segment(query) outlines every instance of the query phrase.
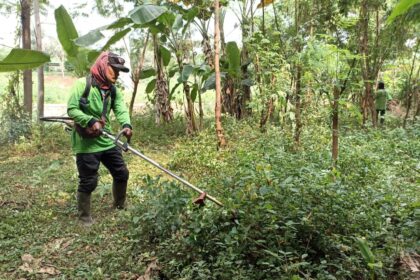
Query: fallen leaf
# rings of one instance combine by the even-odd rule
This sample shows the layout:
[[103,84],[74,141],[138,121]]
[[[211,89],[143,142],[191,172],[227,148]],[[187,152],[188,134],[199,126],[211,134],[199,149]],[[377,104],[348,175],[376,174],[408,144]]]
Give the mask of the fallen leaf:
[[413,258],[409,255],[403,255],[402,258],[403,263],[412,271],[410,272],[419,272],[420,270],[419,268],[420,266],[418,259],[420,258],[420,256],[414,253]]
[[158,271],[160,271],[161,268],[158,265],[157,257],[151,260],[151,261],[148,265],[144,275],[143,275],[136,279],[137,280],[150,280],[152,279],[154,275],[156,275]]
[[19,267],[19,269],[26,272],[33,273],[34,269],[33,271],[33,268],[30,267],[28,263],[25,263]]
[[41,267],[37,273],[53,275],[56,275],[62,273],[59,270],[53,267],[42,267],[42,269]]
[[23,254],[21,258],[24,263],[32,263],[34,261],[34,257],[32,255],[28,254]]
[[63,244],[62,245],[62,249],[65,249],[73,243],[74,239],[69,239],[68,241]]

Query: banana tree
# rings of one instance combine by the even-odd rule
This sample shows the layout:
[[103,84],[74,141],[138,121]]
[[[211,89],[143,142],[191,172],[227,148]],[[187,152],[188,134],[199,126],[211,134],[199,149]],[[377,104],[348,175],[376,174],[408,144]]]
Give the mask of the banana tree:
[[[57,29],[60,41],[70,60],[75,67],[78,73],[85,73],[88,66],[94,61],[101,51],[109,49],[114,44],[129,34],[131,31],[143,28],[148,29],[155,40],[158,40],[158,36],[153,36],[159,34],[162,24],[156,20],[167,12],[167,7],[146,4],[137,7],[131,11],[126,17],[123,17],[112,23],[93,30],[84,35],[79,37],[70,17],[63,6],[59,7],[56,12]],[[155,62],[157,66],[157,84],[155,103],[158,113],[165,121],[169,121],[173,118],[172,111],[170,104],[167,82],[164,76],[163,67],[163,59],[161,59],[161,50],[155,50]],[[102,33],[105,31],[115,32],[107,41],[98,48],[91,49],[87,48],[99,44],[106,36]],[[159,46],[158,42],[154,42],[154,45]]]
[[65,52],[70,63],[74,67],[76,76],[81,77],[86,75],[89,71],[88,67],[96,58],[99,53],[88,49],[79,47],[75,42],[75,41],[79,36],[77,31],[70,16],[65,8],[61,5],[60,7],[55,10],[55,14],[56,26],[58,38]]
[[[191,48],[189,45],[190,41],[187,40],[190,35],[187,31],[190,25],[190,24],[197,14],[197,9],[194,8],[190,10],[176,9],[182,13],[182,14],[175,12],[165,14],[161,19],[161,21],[165,27],[163,35],[166,41],[166,44],[171,52],[175,54],[179,76],[178,83],[175,88],[182,84],[186,103],[185,111],[187,122],[187,133],[192,134],[198,131],[198,127],[195,116],[194,101],[192,98],[191,87],[188,81],[188,79],[193,69],[190,65],[185,65],[189,57],[191,57]],[[193,90],[197,88],[194,84],[193,86]]]

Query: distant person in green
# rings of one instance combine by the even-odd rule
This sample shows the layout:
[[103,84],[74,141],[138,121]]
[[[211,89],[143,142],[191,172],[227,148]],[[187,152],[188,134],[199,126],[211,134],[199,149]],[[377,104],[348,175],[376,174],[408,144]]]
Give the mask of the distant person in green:
[[113,207],[122,210],[125,206],[126,192],[129,172],[123,159],[121,150],[109,139],[101,135],[102,130],[110,131],[110,112],[113,111],[117,120],[123,128],[123,132],[129,141],[132,135],[132,128],[127,108],[124,102],[122,93],[115,86],[120,71],[129,72],[128,68],[124,66],[125,60],[112,52],[102,52],[92,67],[88,77],[77,80],[71,91],[71,96],[68,102],[68,115],[75,121],[75,128],[72,133],[72,149],[75,154],[79,178],[77,197],[79,221],[88,226],[93,222],[90,209],[91,194],[97,186],[98,180],[98,171],[101,162],[109,170],[113,178],[113,183],[112,187],[114,200]]
[[[381,120],[380,121],[380,124],[383,125],[385,120],[385,113],[388,99],[388,95],[385,89],[385,87],[384,82],[380,81],[378,85],[377,91],[375,97],[376,117],[377,121]],[[379,117],[381,118],[379,120],[378,116]]]

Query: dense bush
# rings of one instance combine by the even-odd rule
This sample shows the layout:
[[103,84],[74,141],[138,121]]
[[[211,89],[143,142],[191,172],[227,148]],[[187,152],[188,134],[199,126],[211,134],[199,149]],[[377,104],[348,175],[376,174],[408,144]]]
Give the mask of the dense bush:
[[156,254],[163,267],[163,274],[169,279],[365,279],[376,277],[384,279],[402,278],[399,257],[401,252],[415,247],[416,233],[415,213],[419,155],[418,129],[407,130],[395,129],[380,131],[352,132],[341,138],[340,162],[336,168],[331,169],[329,131],[318,126],[304,132],[302,150],[294,154],[288,146],[290,142],[287,132],[272,128],[265,135],[255,131],[246,123],[231,122],[226,128],[231,144],[225,151],[216,152],[212,130],[204,132],[184,145],[180,146],[171,167],[192,179],[201,187],[225,203],[224,207],[220,208],[210,202],[203,208],[191,205],[191,198],[194,194],[187,193],[182,185],[157,178],[146,177],[133,195],[140,200],[130,218],[134,257],[146,247]]
[[11,75],[10,79],[4,93],[0,93],[0,144],[11,143],[16,143],[21,137],[26,137],[30,134],[31,130],[31,123],[28,114],[24,112],[23,107],[19,103],[18,87],[19,83],[19,79],[17,73]]

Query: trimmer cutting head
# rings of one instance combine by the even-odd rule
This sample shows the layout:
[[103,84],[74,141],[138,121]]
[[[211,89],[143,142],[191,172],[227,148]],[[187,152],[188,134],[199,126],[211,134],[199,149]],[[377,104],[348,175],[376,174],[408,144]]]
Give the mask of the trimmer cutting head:
[[199,196],[199,197],[194,200],[193,203],[198,205],[200,206],[204,206],[204,204],[207,194],[206,192],[202,192]]

